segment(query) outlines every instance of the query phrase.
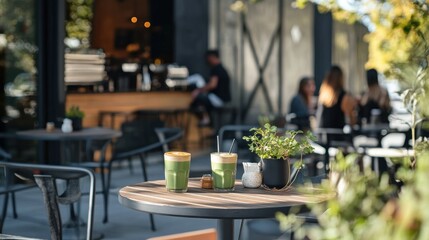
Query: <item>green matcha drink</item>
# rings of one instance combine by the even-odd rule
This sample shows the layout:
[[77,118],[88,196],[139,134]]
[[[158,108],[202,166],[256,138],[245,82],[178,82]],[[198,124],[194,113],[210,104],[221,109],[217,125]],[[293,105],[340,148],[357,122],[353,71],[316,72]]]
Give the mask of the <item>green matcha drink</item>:
[[215,152],[216,153],[211,153],[211,164],[213,180],[213,186],[216,191],[234,191],[235,178],[236,174],[237,157],[237,153],[222,153],[224,152],[219,153]]
[[166,152],[164,155],[165,171],[165,175],[166,189],[171,192],[186,192],[188,187],[188,181],[190,168],[191,154],[186,152]]

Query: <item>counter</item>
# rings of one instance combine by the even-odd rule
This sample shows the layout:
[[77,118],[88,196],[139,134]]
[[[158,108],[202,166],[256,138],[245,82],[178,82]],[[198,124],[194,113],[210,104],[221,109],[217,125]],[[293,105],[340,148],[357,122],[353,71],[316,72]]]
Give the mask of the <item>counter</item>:
[[[100,111],[114,111],[128,113],[138,110],[151,110],[160,109],[164,110],[181,109],[187,109],[191,101],[191,92],[173,91],[155,91],[153,92],[128,92],[106,93],[69,93],[66,97],[66,109],[70,109],[70,106],[77,105],[85,114],[83,122],[83,127],[93,127],[98,125],[99,115]],[[119,128],[121,122],[125,119],[125,115],[118,115],[118,119],[115,123],[115,128]]]

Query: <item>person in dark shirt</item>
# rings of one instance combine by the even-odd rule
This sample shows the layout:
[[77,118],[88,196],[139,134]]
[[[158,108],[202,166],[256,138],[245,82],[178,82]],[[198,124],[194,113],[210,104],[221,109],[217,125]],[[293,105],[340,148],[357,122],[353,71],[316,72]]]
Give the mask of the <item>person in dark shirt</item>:
[[313,79],[309,77],[303,77],[299,83],[298,93],[292,99],[290,105],[289,113],[295,116],[291,119],[291,123],[296,124],[300,130],[311,130],[310,123],[310,117],[313,113],[313,109],[312,98],[315,91],[315,84]]
[[319,103],[318,112],[319,110],[318,119],[320,128],[343,128],[347,124],[353,126],[356,122],[355,110],[357,103],[353,96],[346,92],[344,88],[344,78],[342,70],[339,66],[332,66],[321,85],[319,93]]
[[379,115],[377,121],[384,123],[389,123],[388,117],[391,112],[390,100],[389,95],[386,89],[380,86],[378,80],[378,72],[374,69],[370,69],[366,72],[367,76],[367,80],[368,90],[365,92],[360,100],[360,106],[359,115],[361,122],[373,122],[372,117],[378,117],[373,115],[374,110],[379,110]]
[[210,123],[210,111],[214,108],[218,108],[223,106],[223,105],[231,100],[230,87],[230,79],[228,73],[222,65],[220,60],[218,50],[208,50],[205,56],[207,62],[211,69],[210,72],[210,77],[207,83],[203,87],[195,89],[192,93],[192,98],[191,109],[196,111],[202,110],[203,114],[202,115],[200,124],[206,125]]

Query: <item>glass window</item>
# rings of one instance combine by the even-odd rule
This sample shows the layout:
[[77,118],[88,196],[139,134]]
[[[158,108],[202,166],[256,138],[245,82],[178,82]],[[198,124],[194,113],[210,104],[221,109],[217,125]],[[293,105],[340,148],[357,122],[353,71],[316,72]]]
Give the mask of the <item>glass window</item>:
[[[36,43],[36,16],[35,12],[37,0],[0,0],[0,117],[0,132],[13,132],[19,130],[34,128],[36,120],[36,86],[36,55],[38,49]],[[19,152],[14,146],[14,151]]]

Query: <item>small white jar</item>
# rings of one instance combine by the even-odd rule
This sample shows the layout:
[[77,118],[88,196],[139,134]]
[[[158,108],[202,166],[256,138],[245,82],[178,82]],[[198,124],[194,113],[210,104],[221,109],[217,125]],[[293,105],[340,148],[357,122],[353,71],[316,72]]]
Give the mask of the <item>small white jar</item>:
[[69,133],[73,131],[72,122],[73,121],[67,118],[66,117],[63,121],[63,123],[61,127],[62,132],[67,133]]
[[259,167],[257,163],[255,163],[243,162],[243,165],[244,173],[242,176],[242,183],[245,188],[257,188],[261,186],[262,182],[262,174]]

